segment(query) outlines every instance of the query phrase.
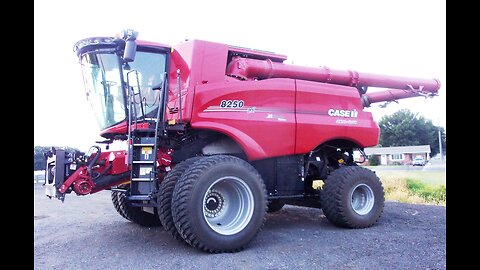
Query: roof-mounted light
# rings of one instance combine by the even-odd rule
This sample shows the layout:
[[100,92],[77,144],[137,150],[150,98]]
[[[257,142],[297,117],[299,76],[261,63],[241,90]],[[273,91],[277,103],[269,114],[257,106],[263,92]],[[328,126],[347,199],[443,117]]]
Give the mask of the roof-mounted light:
[[113,48],[117,47],[118,51],[123,51],[123,59],[126,63],[134,61],[137,46],[136,41],[138,35],[137,31],[131,29],[127,29],[121,31],[120,35],[116,35],[115,37],[96,37],[86,38],[79,41],[74,45],[73,50],[79,57],[82,54],[87,51],[94,50],[101,48]]
[[93,37],[89,38],[86,38],[79,41],[75,43],[74,48],[73,46],[73,51],[76,52],[85,47],[91,45],[97,45],[101,44],[108,45],[115,44],[115,38],[111,37]]

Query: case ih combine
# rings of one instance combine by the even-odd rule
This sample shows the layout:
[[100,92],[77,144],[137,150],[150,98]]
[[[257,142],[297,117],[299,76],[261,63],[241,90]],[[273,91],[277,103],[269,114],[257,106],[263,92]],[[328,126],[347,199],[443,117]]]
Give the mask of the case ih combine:
[[[63,201],[67,193],[86,195],[109,189],[114,207],[123,218],[144,226],[161,225],[176,238],[207,252],[232,252],[241,250],[254,238],[264,224],[266,213],[280,210],[284,204],[321,208],[329,221],[338,226],[350,228],[365,228],[373,225],[381,215],[384,207],[384,189],[375,173],[356,164],[353,157],[354,149],[363,153],[363,148],[378,145],[379,129],[370,112],[363,110],[371,104],[418,96],[435,96],[441,84],[437,79],[420,79],[335,70],[324,67],[307,67],[284,64],[286,56],[268,52],[197,40],[189,41],[173,47],[157,43],[137,40],[137,32],[128,30],[118,37],[97,37],[80,40],[73,46],[82,68],[87,98],[91,104],[105,139],[107,146],[115,140],[125,141],[126,149],[121,151],[104,151],[95,145],[86,153],[68,153],[60,148],[46,153],[47,162],[46,195]],[[388,88],[383,91],[367,93],[367,87]],[[321,188],[312,187],[315,179],[325,182]]]

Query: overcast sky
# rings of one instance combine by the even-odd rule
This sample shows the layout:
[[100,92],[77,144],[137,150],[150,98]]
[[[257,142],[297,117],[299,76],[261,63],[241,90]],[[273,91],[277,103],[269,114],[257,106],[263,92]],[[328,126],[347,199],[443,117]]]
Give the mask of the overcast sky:
[[286,63],[310,66],[326,66],[336,69],[351,69],[356,71],[400,76],[441,79],[440,95],[430,100],[420,97],[402,100],[383,109],[374,106],[368,110],[373,112],[377,121],[385,114],[390,114],[402,108],[407,108],[433,121],[435,125],[446,126],[446,1],[369,1],[317,1],[307,0],[285,1],[254,1],[250,0],[234,1],[162,1],[84,0],[79,2],[43,0],[34,2],[34,145],[51,145],[75,147],[85,150],[100,138],[97,124],[85,97],[80,67],[72,48],[75,42],[83,38],[93,36],[112,36],[126,28],[131,28],[139,31],[139,39],[174,45],[186,39],[200,39],[275,52],[289,56]]

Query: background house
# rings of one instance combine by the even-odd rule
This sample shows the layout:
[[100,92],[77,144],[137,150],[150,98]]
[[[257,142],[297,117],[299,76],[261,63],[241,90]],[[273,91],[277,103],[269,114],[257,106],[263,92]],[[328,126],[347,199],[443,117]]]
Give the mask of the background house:
[[365,148],[364,151],[367,156],[374,155],[379,157],[380,163],[382,165],[394,165],[396,164],[411,165],[414,158],[418,156],[423,157],[425,161],[428,161],[430,152],[431,152],[430,145],[422,145],[418,146],[410,146],[388,147],[379,147]]

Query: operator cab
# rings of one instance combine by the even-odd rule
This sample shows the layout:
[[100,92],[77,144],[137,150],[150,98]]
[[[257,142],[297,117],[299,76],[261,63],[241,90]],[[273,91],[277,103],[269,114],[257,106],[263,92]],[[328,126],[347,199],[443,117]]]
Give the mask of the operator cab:
[[113,139],[118,135],[126,135],[128,123],[140,123],[156,117],[159,106],[164,109],[162,100],[167,86],[167,73],[169,60],[170,48],[166,46],[138,41],[138,47],[136,39],[137,33],[130,30],[123,32],[123,37],[97,37],[82,39],[75,44],[74,49],[80,60],[87,98],[93,110],[99,126],[102,131],[100,135],[108,139]]

